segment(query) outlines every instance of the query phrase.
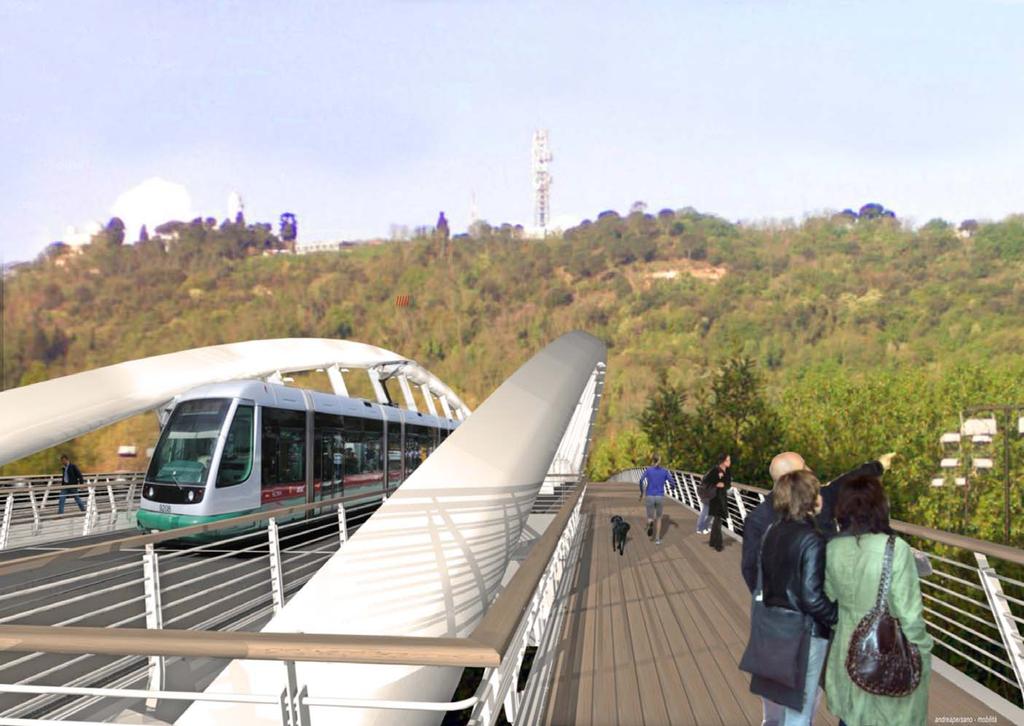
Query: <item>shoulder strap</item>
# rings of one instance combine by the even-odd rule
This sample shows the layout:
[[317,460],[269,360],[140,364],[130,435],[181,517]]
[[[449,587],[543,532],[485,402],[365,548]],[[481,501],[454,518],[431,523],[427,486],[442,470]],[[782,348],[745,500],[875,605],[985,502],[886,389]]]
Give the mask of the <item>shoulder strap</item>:
[[887,597],[891,583],[895,541],[895,535],[888,535],[883,561],[878,594],[876,599],[875,610],[881,610],[887,607]]
[[759,595],[763,596],[763,571],[762,567],[764,542],[768,534],[778,521],[774,520],[767,528],[762,536],[759,546],[758,559],[758,567],[757,584],[755,596]]

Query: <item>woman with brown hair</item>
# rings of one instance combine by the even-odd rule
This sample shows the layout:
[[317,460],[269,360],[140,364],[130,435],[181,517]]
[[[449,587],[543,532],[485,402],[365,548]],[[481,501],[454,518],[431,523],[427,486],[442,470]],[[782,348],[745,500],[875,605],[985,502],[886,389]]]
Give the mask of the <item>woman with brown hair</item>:
[[921,680],[913,691],[903,696],[874,695],[862,689],[853,682],[846,665],[851,639],[859,623],[875,606],[878,599],[887,542],[892,532],[889,523],[889,509],[880,478],[874,476],[861,476],[846,482],[838,497],[835,514],[841,532],[827,545],[826,594],[839,602],[839,616],[826,670],[825,687],[830,711],[849,726],[884,724],[916,726],[927,722],[930,670],[930,653],[933,643],[923,619],[923,605],[917,569],[909,544],[895,536],[891,564],[891,578],[887,601],[891,615],[898,620],[903,633],[909,642],[916,646],[921,656]]
[[763,603],[770,608],[782,608],[804,613],[809,631],[808,642],[797,671],[805,675],[796,687],[788,687],[782,683],[755,675],[751,684],[751,691],[784,707],[783,723],[787,726],[812,723],[817,700],[818,684],[828,648],[829,637],[837,616],[836,604],[826,597],[824,586],[826,541],[812,518],[821,510],[820,483],[811,471],[804,469],[785,474],[778,479],[773,490],[773,505],[779,517],[768,529],[763,539],[760,553]]

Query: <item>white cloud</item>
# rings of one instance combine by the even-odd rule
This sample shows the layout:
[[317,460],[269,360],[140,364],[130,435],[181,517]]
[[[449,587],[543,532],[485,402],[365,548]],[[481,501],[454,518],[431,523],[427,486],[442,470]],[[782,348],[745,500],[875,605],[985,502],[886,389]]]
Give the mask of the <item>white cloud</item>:
[[152,177],[120,194],[111,208],[111,214],[120,218],[125,224],[126,242],[133,242],[137,240],[140,228],[144,223],[150,232],[158,225],[171,220],[187,221],[193,218],[191,197],[188,191],[183,185],[157,177]]

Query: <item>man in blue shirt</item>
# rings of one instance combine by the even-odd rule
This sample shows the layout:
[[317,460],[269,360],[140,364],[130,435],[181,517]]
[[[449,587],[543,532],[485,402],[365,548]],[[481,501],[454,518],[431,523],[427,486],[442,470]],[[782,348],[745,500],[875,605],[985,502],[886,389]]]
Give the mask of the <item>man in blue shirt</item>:
[[646,469],[640,479],[640,496],[645,502],[645,507],[648,521],[647,530],[647,535],[655,539],[657,544],[661,545],[663,504],[666,483],[670,476],[669,472],[660,466],[660,456],[654,455],[652,465]]

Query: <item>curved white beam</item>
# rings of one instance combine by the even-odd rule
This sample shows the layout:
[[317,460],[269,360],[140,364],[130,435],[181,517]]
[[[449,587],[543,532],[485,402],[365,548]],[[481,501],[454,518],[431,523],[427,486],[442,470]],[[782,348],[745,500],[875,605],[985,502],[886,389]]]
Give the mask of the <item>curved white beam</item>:
[[261,378],[278,372],[283,373],[332,367],[393,369],[399,366],[415,383],[427,385],[435,395],[448,401],[454,411],[468,411],[462,401],[448,386],[417,364],[391,351],[367,344],[344,340],[304,338],[249,341],[198,348],[120,363],[10,390],[0,393],[0,465],[9,462],[137,414],[160,407],[182,392],[203,384],[251,378]]
[[[535,498],[582,397],[593,399],[594,373],[605,360],[605,345],[588,334],[575,332],[560,337],[526,363],[473,412],[285,606],[263,630],[268,631],[464,637],[472,632],[494,597]],[[297,663],[299,687],[308,686],[309,695],[442,702],[451,696],[462,672],[459,668],[307,663]],[[282,687],[285,667],[276,662],[235,660],[209,686],[210,692],[278,693]],[[280,722],[278,707],[195,702],[175,724],[182,726],[240,723],[258,726]],[[436,723],[441,714],[312,707],[312,724],[414,725]]]

